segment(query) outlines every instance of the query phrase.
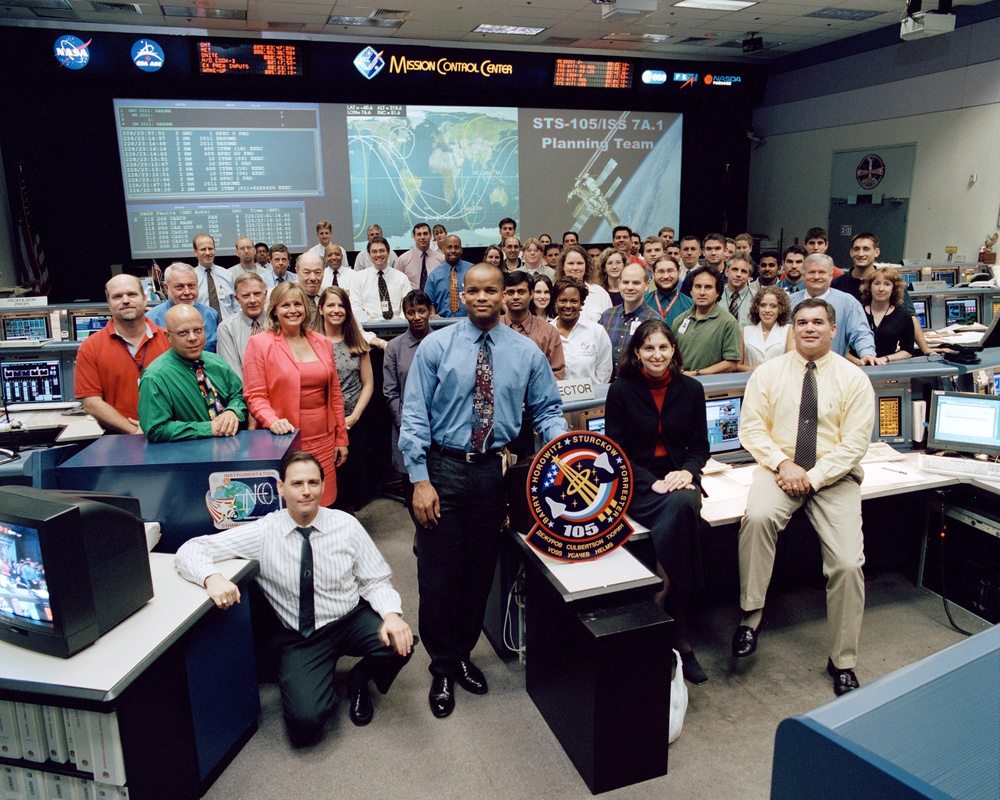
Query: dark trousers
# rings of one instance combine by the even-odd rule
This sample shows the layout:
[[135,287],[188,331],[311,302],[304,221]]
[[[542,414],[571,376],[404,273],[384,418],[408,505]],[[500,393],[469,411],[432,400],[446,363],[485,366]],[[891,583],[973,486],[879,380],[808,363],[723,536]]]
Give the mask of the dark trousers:
[[480,635],[486,604],[495,571],[502,525],[506,512],[501,460],[498,456],[477,464],[468,464],[432,451],[427,460],[430,480],[439,495],[441,518],[435,528],[420,528],[418,535],[418,581],[420,596],[419,623],[421,637],[431,658],[430,671],[436,676],[454,676],[460,660],[468,658]]
[[635,520],[650,529],[650,536],[658,561],[669,577],[672,586],[683,592],[689,591],[693,585],[702,585],[700,540],[699,536],[701,497],[699,489],[681,489],[665,494],[659,494],[650,490],[636,491],[631,499],[627,513]]
[[279,654],[279,682],[285,719],[293,737],[308,738],[316,734],[336,707],[336,698],[333,681],[338,660],[343,655],[364,657],[352,671],[352,680],[373,680],[381,693],[385,694],[410,656],[399,656],[394,648],[383,645],[377,634],[383,620],[363,599],[356,608],[340,619],[324,626],[307,638],[298,632],[283,628],[275,637],[274,642]]

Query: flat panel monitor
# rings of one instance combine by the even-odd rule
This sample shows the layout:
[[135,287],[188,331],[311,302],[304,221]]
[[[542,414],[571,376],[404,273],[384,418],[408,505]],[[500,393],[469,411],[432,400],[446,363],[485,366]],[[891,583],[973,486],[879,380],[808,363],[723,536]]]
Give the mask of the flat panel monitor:
[[979,297],[966,297],[964,298],[949,298],[945,299],[946,325],[971,325],[979,322]]
[[109,313],[70,312],[70,328],[72,337],[74,341],[82,341],[94,334],[104,329],[111,317]]
[[38,341],[52,338],[51,333],[51,327],[48,312],[42,313],[29,313],[6,315],[2,317],[3,339],[7,341]]
[[138,499],[83,492],[71,493],[18,486],[0,486],[0,640],[34,651],[65,658],[84,648],[143,606],[154,595],[145,536]]
[[726,398],[710,399],[706,401],[707,430],[711,454],[734,452],[741,449],[739,438],[742,397],[727,397]]
[[931,276],[931,281],[943,281],[950,288],[954,287],[957,281],[957,269],[951,268],[945,269],[937,269],[932,271]]
[[925,330],[929,328],[928,307],[928,301],[923,299],[913,300],[912,301],[915,313],[921,328]]
[[605,409],[602,405],[601,407],[587,410],[580,412],[581,429],[601,434],[605,434],[606,421],[605,414]]
[[950,392],[936,390],[931,393],[927,446],[929,450],[943,450],[969,454],[1000,455],[1000,397],[992,395]]
[[60,359],[31,359],[6,361],[0,364],[0,389],[4,402],[10,407],[22,404],[37,403],[61,403],[66,402]]

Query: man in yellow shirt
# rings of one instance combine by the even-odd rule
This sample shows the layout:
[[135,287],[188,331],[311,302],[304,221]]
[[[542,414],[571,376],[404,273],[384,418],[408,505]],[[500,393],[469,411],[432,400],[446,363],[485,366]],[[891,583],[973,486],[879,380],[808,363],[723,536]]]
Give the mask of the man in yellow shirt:
[[827,614],[831,632],[830,655],[827,666],[838,696],[859,686],[854,670],[864,609],[863,546],[860,487],[863,475],[859,464],[867,449],[874,421],[874,391],[864,372],[830,349],[836,330],[835,309],[822,299],[808,298],[799,304],[792,319],[794,350],[757,368],[746,386],[739,439],[760,465],[754,474],[739,535],[742,622],[732,638],[733,657],[744,658],[755,653],[766,593],[772,572],[777,538],[796,509],[802,506],[821,540],[827,586]]

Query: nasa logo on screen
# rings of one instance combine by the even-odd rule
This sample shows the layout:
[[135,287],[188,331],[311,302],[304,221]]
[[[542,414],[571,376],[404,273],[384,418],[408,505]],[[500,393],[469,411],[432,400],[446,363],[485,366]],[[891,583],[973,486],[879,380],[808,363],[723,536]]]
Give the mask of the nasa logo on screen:
[[162,49],[154,40],[144,39],[140,39],[135,42],[132,48],[131,53],[132,61],[137,68],[145,72],[154,72],[159,70],[164,65],[165,57]]
[[615,442],[599,433],[579,431],[562,435],[546,445],[536,456],[529,471],[527,486],[528,503],[536,524],[525,540],[542,554],[563,561],[586,561],[606,555],[628,540],[632,530],[625,517],[632,490],[631,468],[628,459]]
[[366,78],[370,80],[376,76],[385,66],[386,62],[382,57],[384,51],[377,51],[370,46],[366,46],[355,58],[353,63],[359,72]]
[[278,475],[277,470],[247,470],[218,472],[209,474],[209,488],[205,497],[206,507],[216,529],[225,530],[261,518],[274,511],[280,510],[282,503],[277,487]]
[[60,62],[60,66],[73,70],[80,70],[87,66],[90,59],[89,46],[93,39],[84,42],[76,36],[68,35],[61,35],[54,44],[54,56]]
[[856,178],[860,186],[864,189],[870,190],[875,188],[885,177],[886,169],[884,161],[877,155],[873,154],[869,154],[862,158],[856,169]]

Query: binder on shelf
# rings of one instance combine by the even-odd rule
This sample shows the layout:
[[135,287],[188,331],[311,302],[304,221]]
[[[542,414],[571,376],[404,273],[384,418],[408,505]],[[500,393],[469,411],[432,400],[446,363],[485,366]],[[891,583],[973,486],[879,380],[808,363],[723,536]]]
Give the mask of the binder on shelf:
[[44,784],[43,773],[37,770],[24,768],[21,773],[22,781],[22,800],[45,800],[44,791]]
[[16,706],[14,701],[6,700],[0,700],[0,756],[13,759],[21,758],[20,740],[17,722]]
[[72,754],[71,758],[77,769],[83,772],[93,773],[93,763],[92,750],[90,742],[89,715],[93,712],[70,708],[63,708],[67,739],[72,738]]
[[60,709],[63,719],[63,726],[66,734],[69,762],[75,766],[77,762],[76,757],[76,751],[71,728],[71,709],[64,707]]
[[64,764],[69,761],[69,750],[62,708],[49,705],[42,706],[45,730],[48,747],[48,759],[54,762]]
[[90,780],[82,778],[77,778],[77,800],[96,800],[96,784]]
[[25,760],[41,763],[48,759],[48,745],[46,735],[43,711],[41,706],[17,701],[15,704],[17,712],[17,723],[20,736],[21,757]]
[[94,785],[96,790],[94,800],[129,800],[128,787],[95,783]]
[[99,783],[124,786],[126,782],[124,759],[120,738],[117,716],[114,712],[108,713],[90,712],[89,725],[95,781]]
[[47,773],[40,773],[44,776],[45,790],[46,792],[45,796],[46,800],[76,800],[76,793],[74,789],[73,780],[72,776],[67,776],[55,773],[45,772]]
[[0,784],[0,797],[4,800],[19,800],[23,797],[21,771],[19,767],[4,764],[0,766],[0,779],[2,779],[2,784]]

